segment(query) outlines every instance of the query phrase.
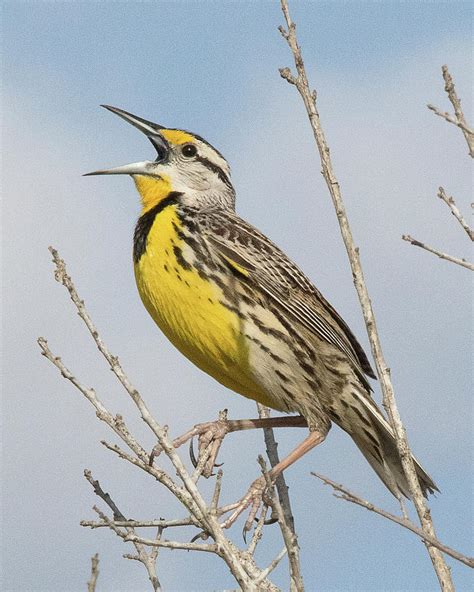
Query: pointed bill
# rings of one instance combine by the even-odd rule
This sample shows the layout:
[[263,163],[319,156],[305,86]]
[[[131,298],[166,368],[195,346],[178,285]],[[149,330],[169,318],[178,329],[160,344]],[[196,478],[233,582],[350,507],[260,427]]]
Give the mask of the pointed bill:
[[159,134],[160,130],[165,127],[155,123],[154,123],[132,114],[126,111],[119,108],[108,105],[100,105],[104,108],[114,113],[141,131],[147,136],[151,136]]
[[152,174],[151,168],[154,163],[147,161],[132,163],[108,169],[99,170],[84,174],[83,176],[104,175],[118,175],[122,174],[131,175],[148,175]]
[[154,147],[157,153],[157,159],[153,162],[149,161],[145,161],[133,163],[108,169],[104,169],[87,173],[82,176],[107,175],[153,175],[154,169],[153,165],[166,161],[169,151],[169,145],[165,138],[161,135],[160,130],[165,129],[164,126],[159,125],[132,114],[124,110],[108,105],[100,105],[113,113],[114,113],[132,125],[140,131],[145,134]]

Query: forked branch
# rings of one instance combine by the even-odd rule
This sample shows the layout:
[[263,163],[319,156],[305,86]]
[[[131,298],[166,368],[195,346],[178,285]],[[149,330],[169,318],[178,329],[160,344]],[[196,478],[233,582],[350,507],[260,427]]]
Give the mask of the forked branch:
[[449,72],[447,65],[442,65],[442,73],[445,84],[445,90],[452,105],[454,110],[454,116],[446,112],[443,112],[432,104],[428,104],[427,107],[437,115],[441,117],[450,123],[459,127],[462,131],[469,149],[469,155],[474,158],[474,130],[467,124],[461,105],[461,101],[457,95],[452,77]]
[[335,497],[356,504],[389,520],[409,530],[418,536],[424,541],[429,543],[453,558],[469,567],[474,568],[474,558],[465,555],[449,547],[441,542],[436,538],[431,536],[422,529],[416,526],[411,520],[397,516],[376,506],[372,503],[355,494],[341,484],[335,482],[327,477],[315,472],[311,472],[311,474],[333,488]]
[[[396,438],[397,447],[413,500],[423,529],[432,537],[436,536],[429,509],[422,492],[416,473],[404,426],[401,419],[396,402],[389,368],[385,361],[378,332],[374,313],[363,273],[359,255],[359,250],[355,245],[338,182],[334,170],[329,149],[321,123],[317,105],[317,93],[310,89],[301,52],[296,35],[296,27],[290,16],[287,0],[280,0],[287,28],[280,27],[280,31],[292,52],[297,73],[295,77],[287,67],[280,70],[281,76],[296,87],[304,103],[319,153],[322,167],[322,173],[328,187],[336,212],[342,236],[349,259],[355,286],[360,302],[383,394],[383,402]],[[428,544],[427,547],[442,590],[450,592],[454,590],[450,571],[440,550]]]
[[[249,591],[263,590],[273,592],[280,590],[267,578],[287,552],[291,556],[289,548],[279,553],[264,570],[258,567],[253,556],[257,542],[261,536],[265,514],[259,522],[260,528],[259,537],[255,536],[247,549],[240,549],[226,537],[218,519],[234,505],[218,507],[222,475],[222,470],[218,474],[215,491],[211,503],[207,504],[197,487],[200,472],[194,471],[193,476],[187,471],[167,433],[167,428],[160,426],[153,417],[137,389],[133,386],[122,368],[118,359],[107,348],[86,309],[84,302],[79,296],[72,280],[67,273],[65,263],[51,247],[57,280],[66,287],[79,315],[84,322],[99,350],[107,361],[111,369],[135,404],[142,418],[157,440],[160,448],[171,462],[178,477],[177,482],[161,468],[150,462],[150,455],[131,433],[121,415],[114,415],[106,408],[94,389],[84,386],[64,364],[60,357],[53,355],[44,337],[37,340],[43,355],[59,370],[63,377],[70,381],[95,408],[97,417],[108,425],[130,450],[130,454],[115,444],[102,443],[109,449],[128,462],[148,473],[169,490],[189,512],[189,518],[165,521],[140,521],[127,520],[108,493],[104,492],[97,480],[86,470],[85,475],[97,495],[111,508],[113,520],[98,508],[94,508],[100,519],[98,522],[86,521],[81,524],[94,528],[106,525],[126,542],[133,543],[137,551],[136,555],[125,554],[125,558],[140,561],[145,565],[154,590],[160,590],[155,566],[159,548],[179,549],[214,553],[224,560],[242,590]],[[163,540],[161,535],[165,528],[177,527],[191,524],[201,530],[200,538],[211,538],[213,543],[186,542]],[[154,539],[138,536],[134,529],[143,525],[157,527],[157,535]],[[278,418],[255,421],[278,423]],[[292,586],[293,590],[303,591],[303,586]],[[295,552],[289,560],[294,560]]]
[[472,241],[474,241],[474,230],[470,228],[470,227],[462,214],[456,204],[453,197],[447,195],[445,190],[443,187],[439,187],[439,190],[437,195],[440,199],[446,203],[454,217],[455,217],[470,239]]
[[[445,90],[452,105],[455,112],[455,116],[442,112],[437,108],[432,105],[428,105],[428,108],[451,123],[455,124],[461,129],[469,147],[469,155],[474,158],[474,131],[467,125],[465,117],[461,107],[461,102],[455,90],[454,83],[446,65],[441,67],[445,84]],[[474,271],[474,265],[465,259],[453,256],[432,247],[414,238],[409,235],[405,234],[402,239],[435,255],[440,258],[473,271]],[[474,231],[469,225],[454,201],[453,197],[447,195],[443,187],[439,187],[437,195],[442,201],[444,201],[471,241],[474,241]]]

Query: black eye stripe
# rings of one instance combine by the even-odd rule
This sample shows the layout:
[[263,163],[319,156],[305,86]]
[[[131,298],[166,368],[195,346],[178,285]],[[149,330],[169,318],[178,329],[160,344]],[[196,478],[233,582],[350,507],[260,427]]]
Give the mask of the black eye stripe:
[[197,155],[196,160],[215,173],[227,186],[232,187],[230,180],[224,171],[216,164],[212,162],[208,159],[204,157]]

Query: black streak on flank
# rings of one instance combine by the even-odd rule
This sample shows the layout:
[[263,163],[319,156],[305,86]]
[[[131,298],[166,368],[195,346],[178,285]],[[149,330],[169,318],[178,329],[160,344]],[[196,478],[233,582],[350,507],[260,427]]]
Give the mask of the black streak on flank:
[[172,225],[174,230],[179,239],[183,240],[186,236],[178,227],[174,221],[173,220]]
[[173,251],[177,262],[183,269],[187,270],[191,269],[191,265],[184,259],[181,249],[175,245],[174,247],[173,245]]
[[275,369],[275,373],[284,383],[289,382],[289,378],[283,373],[281,372],[277,369]]
[[364,424],[370,427],[372,427],[372,425],[370,421],[356,406],[352,405],[349,406],[352,410],[359,418]]
[[171,205],[177,204],[182,193],[178,192],[171,192],[167,197],[162,200],[155,206],[139,218],[135,227],[133,245],[133,259],[136,264],[145,252],[147,245],[147,238],[155,219],[157,215],[167,207]]

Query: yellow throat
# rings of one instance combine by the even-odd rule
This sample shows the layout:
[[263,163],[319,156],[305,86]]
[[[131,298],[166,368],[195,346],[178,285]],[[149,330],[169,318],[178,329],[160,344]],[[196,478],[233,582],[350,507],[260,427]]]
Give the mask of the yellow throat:
[[[248,357],[248,345],[241,332],[241,321],[237,315],[222,304],[223,294],[221,287],[187,263],[190,247],[184,238],[186,230],[182,223],[177,204],[163,202],[171,194],[171,184],[168,177],[157,178],[144,176],[135,176],[135,183],[140,194],[143,207],[141,220],[153,216],[146,238],[146,248],[135,262],[135,274],[138,290],[146,309],[169,340],[198,367],[232,390],[266,404],[265,397],[251,375]],[[160,210],[156,215],[151,210],[157,206]],[[164,206],[161,210],[159,204]]]
[[134,175],[134,181],[137,189],[140,195],[142,206],[142,215],[157,205],[171,193],[171,182],[168,176],[163,175],[159,177],[155,177],[146,175]]

